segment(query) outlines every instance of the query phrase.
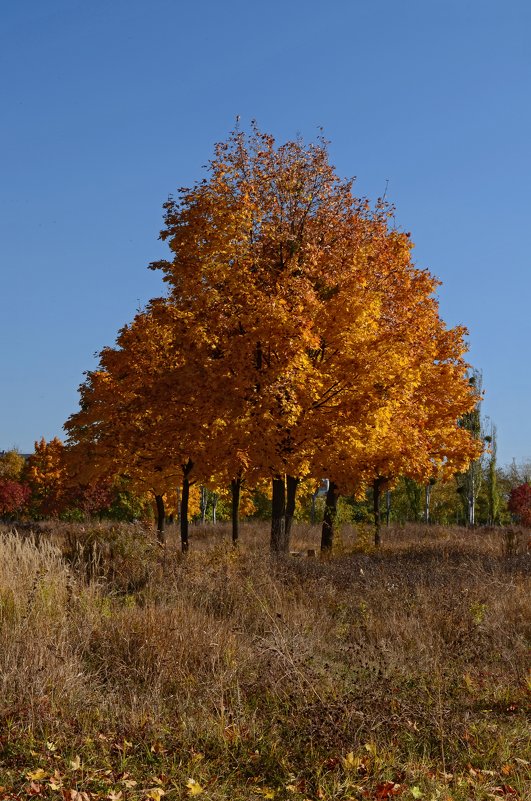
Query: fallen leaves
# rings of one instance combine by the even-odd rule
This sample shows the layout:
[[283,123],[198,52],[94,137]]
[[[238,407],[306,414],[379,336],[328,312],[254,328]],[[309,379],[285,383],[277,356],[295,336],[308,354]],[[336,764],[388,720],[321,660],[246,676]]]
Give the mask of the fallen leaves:
[[199,795],[203,793],[204,789],[199,782],[192,778],[189,778],[187,781],[186,786],[188,790],[188,794],[191,796],[195,796]]
[[69,763],[71,770],[76,771],[80,769],[81,765],[81,759],[79,755],[76,755],[73,760],[72,759]]
[[31,781],[39,781],[44,779],[48,775],[44,769],[39,768],[26,774],[26,778]]
[[517,790],[510,785],[506,784],[501,785],[494,788],[494,792],[499,795],[506,796],[513,796],[517,798],[518,794]]
[[386,801],[403,793],[405,787],[401,784],[390,781],[386,781],[378,784],[373,792],[368,791],[363,794],[375,801]]
[[159,786],[150,788],[146,791],[145,796],[146,799],[150,799],[150,801],[159,801],[166,794],[164,790]]

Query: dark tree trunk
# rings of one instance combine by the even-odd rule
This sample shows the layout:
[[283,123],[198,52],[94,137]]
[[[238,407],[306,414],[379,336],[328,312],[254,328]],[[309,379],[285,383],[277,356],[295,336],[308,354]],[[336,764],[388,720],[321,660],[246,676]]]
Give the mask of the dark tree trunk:
[[204,486],[200,486],[200,503],[201,521],[204,526],[206,522],[206,517],[208,502],[208,489]]
[[285,481],[284,477],[275,477],[272,482],[272,515],[271,532],[270,549],[271,553],[279,555],[287,553],[288,549],[288,543],[286,537],[286,500]]
[[387,489],[386,496],[386,525],[388,528],[390,524],[391,506],[391,491]]
[[189,490],[190,486],[188,478],[185,477],[183,480],[181,498],[181,520],[180,524],[181,542],[181,549],[184,554],[189,550],[189,522],[188,517],[189,495]]
[[337,511],[337,506],[339,494],[336,484],[330,480],[326,497],[322,529],[321,544],[321,553],[331,553],[333,546],[336,527]]
[[380,547],[381,543],[381,489],[386,479],[380,477],[373,481],[373,502],[374,514],[375,536],[374,541],[376,547]]
[[286,550],[289,551],[291,534],[291,529],[295,511],[296,494],[300,479],[287,475],[286,478],[286,501],[285,524],[285,534],[287,543]]
[[189,550],[189,523],[188,514],[189,500],[190,482],[188,477],[193,467],[193,462],[189,459],[187,463],[183,467],[183,479],[181,496],[180,513],[181,550],[184,554]]
[[157,514],[157,539],[160,545],[165,545],[165,509],[163,496],[156,494],[155,499]]
[[239,536],[239,514],[242,480],[240,477],[231,480],[232,504],[232,542],[234,546],[238,546]]

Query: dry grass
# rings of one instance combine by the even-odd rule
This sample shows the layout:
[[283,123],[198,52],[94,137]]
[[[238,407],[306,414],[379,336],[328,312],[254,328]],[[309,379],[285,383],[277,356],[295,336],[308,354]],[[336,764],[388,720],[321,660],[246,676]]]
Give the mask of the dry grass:
[[[528,709],[531,620],[529,565],[524,533],[416,527],[388,530],[383,550],[372,553],[366,531],[346,530],[338,553],[329,561],[293,556],[275,563],[268,555],[268,533],[264,524],[243,525],[241,547],[235,552],[224,527],[193,528],[191,553],[182,559],[172,531],[165,556],[146,532],[134,527],[49,527],[36,538],[4,530],[0,535],[0,767],[0,783],[7,797],[41,796],[77,800],[72,791],[92,793],[93,798],[156,799],[157,787],[173,799],[192,795],[191,776],[211,799],[268,797],[301,799],[406,798],[447,799],[530,798]],[[294,533],[294,550],[318,548],[319,529],[298,525]]]

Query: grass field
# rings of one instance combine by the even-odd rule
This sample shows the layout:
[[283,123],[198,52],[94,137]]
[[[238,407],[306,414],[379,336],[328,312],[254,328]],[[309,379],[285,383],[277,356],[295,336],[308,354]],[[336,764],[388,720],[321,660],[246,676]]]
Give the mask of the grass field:
[[168,798],[241,799],[453,799],[531,799],[529,704],[531,619],[530,561],[523,532],[409,527],[384,529],[384,547],[373,553],[367,532],[345,529],[339,551],[328,561],[306,557],[307,549],[318,549],[319,529],[297,524],[292,547],[303,554],[276,561],[269,558],[266,524],[243,524],[240,549],[232,549],[225,526],[191,529],[191,552],[183,559],[172,531],[164,555],[151,534],[136,526],[78,526],[54,524],[37,537],[0,528],[0,799],[31,798],[125,801]]

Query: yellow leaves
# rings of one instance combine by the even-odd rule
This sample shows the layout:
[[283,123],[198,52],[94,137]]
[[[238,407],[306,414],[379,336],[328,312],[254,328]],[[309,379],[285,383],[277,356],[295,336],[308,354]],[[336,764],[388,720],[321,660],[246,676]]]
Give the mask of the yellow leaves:
[[7,479],[17,481],[21,478],[25,464],[25,458],[15,449],[13,449],[8,451],[0,453],[0,479]]
[[199,782],[192,778],[189,778],[186,783],[187,790],[189,796],[196,796],[201,795],[204,791],[204,789]]
[[70,761],[69,764],[71,770],[76,771],[80,769],[81,765],[81,759],[79,755],[76,755],[73,760]]
[[61,789],[63,785],[61,775],[56,772],[53,777],[50,778],[48,785],[50,789],[55,791]]
[[166,795],[165,791],[160,787],[154,787],[146,791],[145,796],[146,799],[150,799],[150,801],[160,801],[161,798]]
[[54,438],[47,443],[43,436],[40,441],[35,442],[34,452],[28,459],[25,471],[25,477],[32,490],[33,501],[39,513],[47,515],[60,511],[61,500],[65,489],[66,470],[64,462],[64,448],[60,439]]
[[364,744],[364,748],[372,757],[376,757],[377,753],[377,749],[375,743],[371,742],[369,742]]
[[276,794],[275,790],[266,786],[266,787],[253,787],[253,793],[260,795],[266,799],[274,799]]
[[361,766],[363,762],[361,758],[354,755],[354,752],[350,751],[344,758],[342,762],[344,769],[348,771],[353,770],[357,770]]
[[26,774],[26,779],[33,781],[40,781],[44,779],[48,776],[47,772],[41,768],[39,768]]

